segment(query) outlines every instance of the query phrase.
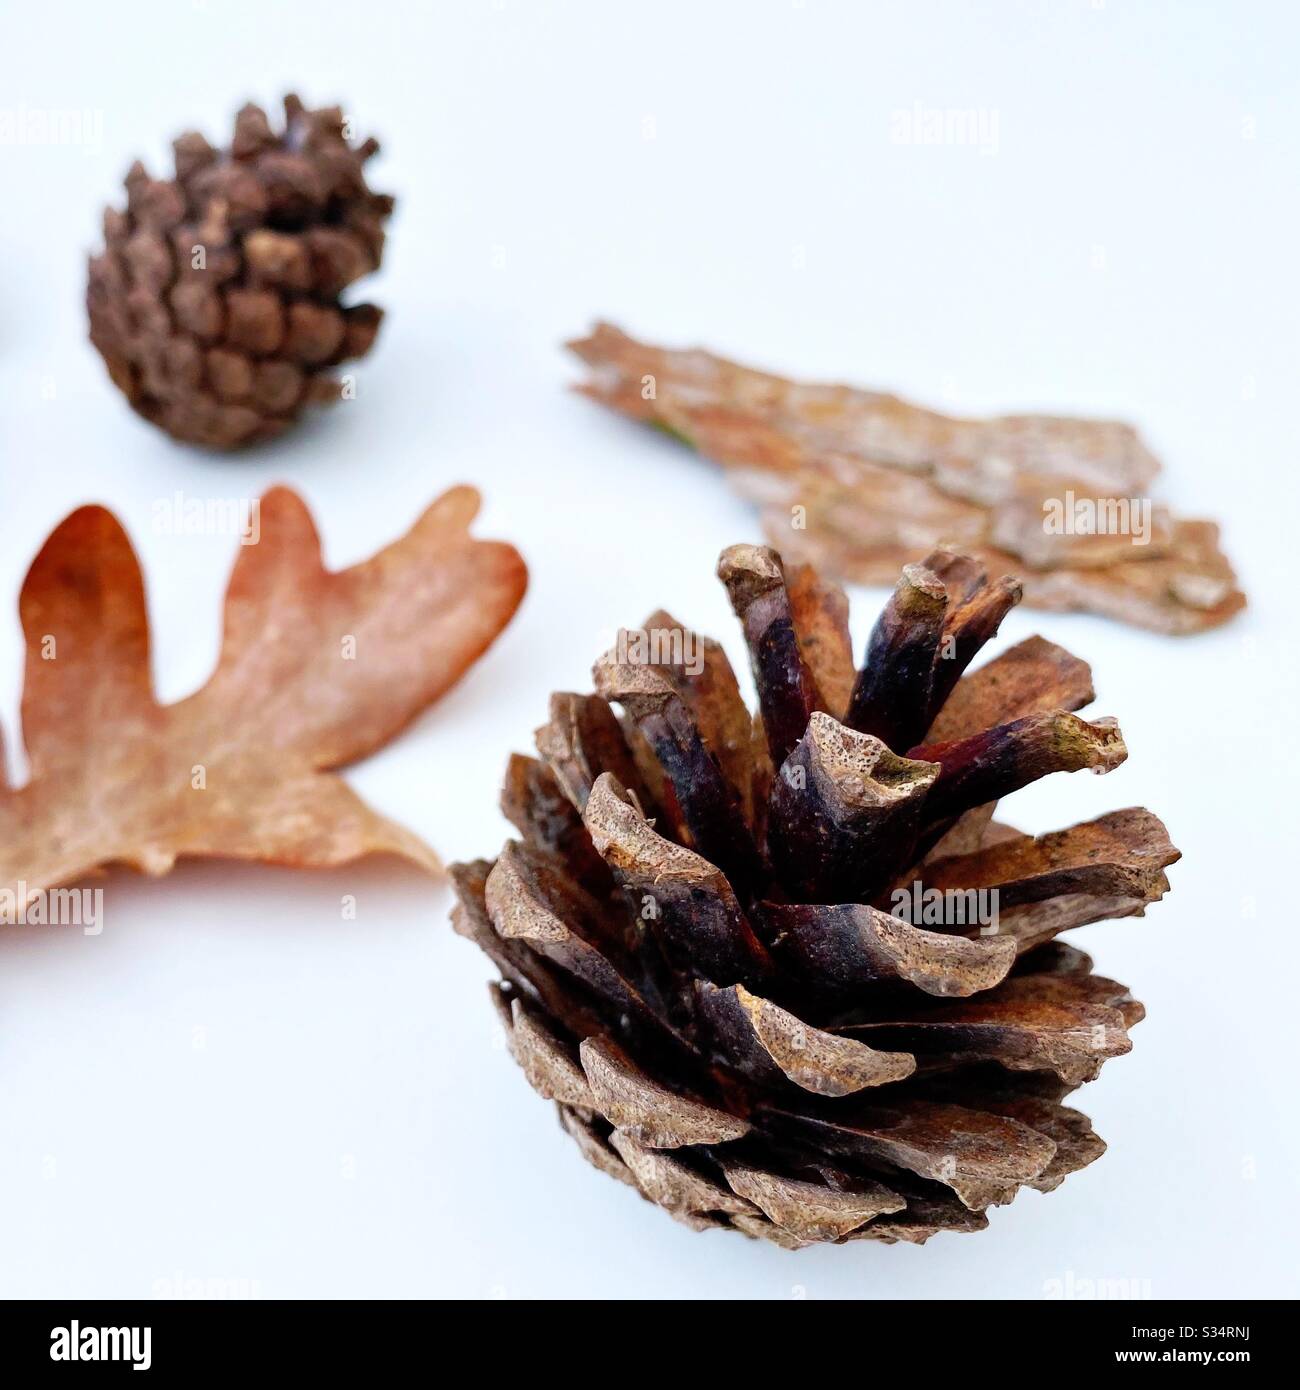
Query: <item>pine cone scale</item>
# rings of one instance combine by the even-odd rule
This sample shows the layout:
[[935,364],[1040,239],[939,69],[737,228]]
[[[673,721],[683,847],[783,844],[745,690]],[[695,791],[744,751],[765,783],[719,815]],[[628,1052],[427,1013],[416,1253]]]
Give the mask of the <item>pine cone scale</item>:
[[863,996],[872,988],[902,980],[929,995],[963,997],[994,988],[1008,975],[1017,958],[1016,941],[1005,936],[975,937],[924,930],[899,917],[862,904],[765,905],[764,915],[775,936],[775,950],[784,967],[812,994],[830,1003]]

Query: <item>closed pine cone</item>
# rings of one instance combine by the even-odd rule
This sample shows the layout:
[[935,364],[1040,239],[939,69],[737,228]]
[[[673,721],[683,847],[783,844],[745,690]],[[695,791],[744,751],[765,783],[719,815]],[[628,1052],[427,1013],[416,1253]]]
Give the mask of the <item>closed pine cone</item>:
[[368,190],[363,166],[379,147],[373,139],[351,147],[339,108],[310,111],[292,94],[284,99],[285,129],[274,132],[262,108],[249,104],[238,113],[231,149],[215,150],[201,134],[188,133],[175,140],[175,179],[152,180],[138,161],[126,175],[127,210],[107,209],[104,220],[105,250],[90,261],[87,297],[91,340],[105,360],[111,377],[137,412],[179,440],[214,448],[231,449],[275,436],[291,426],[307,404],[338,401],[342,385],[332,369],[369,351],[378,330],[382,311],[369,303],[344,308],[339,297],[350,284],[379,267],[392,198]]
[[1131,1046],[1126,1031],[1144,1012],[1123,986],[1093,973],[1089,957],[1053,938],[1082,923],[1139,914],[1169,888],[1163,869],[1179,858],[1158,818],[1135,808],[1033,839],[992,820],[995,800],[1052,771],[1111,770],[1127,755],[1114,720],[1085,721],[1072,712],[1093,699],[1089,667],[1050,642],[1030,637],[967,676],[963,672],[1020,596],[1016,580],[989,583],[976,562],[944,551],[906,569],[869,639],[863,671],[853,669],[844,594],[806,567],[786,573],[776,551],[742,544],[723,553],[719,570],[745,631],[761,713],[752,720],[723,651],[660,612],[595,665],[596,695],[554,694],[535,758],[511,759],[502,805],[519,832],[496,860],[457,865],[455,927],[489,954],[503,978],[493,989],[515,1059],[590,1161],[695,1228],[727,1227],[789,1247],[852,1239],[922,1242],[935,1232],[983,1229],[986,1207],[1009,1202],[1022,1185],[1048,1191],[1105,1149],[1086,1118],[1060,1100]]

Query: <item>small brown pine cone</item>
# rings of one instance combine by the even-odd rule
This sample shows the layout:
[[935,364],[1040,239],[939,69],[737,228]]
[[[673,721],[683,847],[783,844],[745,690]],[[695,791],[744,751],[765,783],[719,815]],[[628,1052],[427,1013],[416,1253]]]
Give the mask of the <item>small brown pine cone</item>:
[[126,177],[127,209],[105,211],[105,250],[90,260],[87,299],[91,340],[107,364],[110,376],[138,413],[181,441],[228,450],[282,434],[308,405],[339,400],[342,384],[332,371],[339,363],[366,354],[378,331],[382,311],[370,303],[344,307],[339,297],[347,287],[379,266],[393,198],[368,190],[363,165],[379,148],[373,139],[352,147],[339,108],[310,111],[292,94],[284,99],[285,129],[274,133],[264,111],[250,103],[237,114],[231,148],[217,151],[201,134],[188,133],[175,140],[175,179],[154,181],[137,161]]
[[989,583],[977,562],[944,551],[906,569],[870,637],[863,670],[853,668],[844,594],[805,567],[786,572],[776,551],[742,544],[723,553],[719,570],[745,631],[761,713],[751,719],[723,650],[658,612],[595,665],[596,695],[556,694],[536,743],[542,759],[512,758],[502,804],[519,833],[495,860],[456,865],[455,927],[489,954],[503,978],[492,988],[516,1061],[590,1161],[695,1228],[727,1227],[789,1247],[853,1239],[922,1242],[937,1231],[975,1231],[1023,1185],[1046,1191],[1104,1151],[1085,1117],[1060,1100],[1131,1046],[1126,1032],[1144,1013],[1123,985],[1094,974],[1088,956],[1053,939],[1068,927],[1140,913],[1169,888],[1164,869],[1179,857],[1157,817],[1133,808],[1034,839],[992,819],[996,800],[1053,771],[1110,770],[1127,755],[1116,723],[1074,714],[1094,697],[1088,665],[1036,636],[963,674],[1021,594],[1016,580]]

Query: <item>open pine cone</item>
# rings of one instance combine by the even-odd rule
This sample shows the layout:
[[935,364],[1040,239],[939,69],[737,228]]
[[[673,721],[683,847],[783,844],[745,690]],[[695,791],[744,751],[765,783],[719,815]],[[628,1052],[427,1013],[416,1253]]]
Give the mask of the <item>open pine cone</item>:
[[1130,808],[1035,840],[992,820],[995,800],[1050,772],[1114,768],[1127,754],[1115,721],[1072,714],[1094,697],[1087,665],[1037,636],[962,675],[1021,593],[1015,580],[989,583],[977,562],[941,551],[906,569],[870,637],[863,671],[854,672],[844,594],[806,567],[786,573],[776,551],[742,544],[723,553],[719,569],[749,646],[762,717],[751,719],[723,650],[659,612],[595,665],[596,695],[556,694],[536,742],[543,759],[512,758],[502,805],[521,835],[496,860],[457,865],[455,927],[489,954],[504,978],[493,988],[516,1061],[590,1161],[694,1227],[731,1227],[786,1247],[859,1238],[921,1242],[937,1231],[982,1229],[987,1207],[1009,1202],[1023,1184],[1046,1191],[1104,1151],[1086,1118],[1060,1100],[1130,1046],[1126,1031],[1144,1012],[1123,986],[1094,974],[1088,956],[1052,939],[1071,926],[1141,913],[1169,887],[1163,870],[1179,857],[1157,817]]
[[104,220],[105,250],[90,261],[87,297],[91,340],[104,358],[112,379],[138,413],[181,441],[217,448],[237,448],[281,433],[297,419],[306,404],[338,401],[342,386],[331,369],[370,350],[382,315],[375,305],[342,306],[338,296],[352,283],[379,266],[392,198],[368,190],[363,165],[379,148],[373,139],[352,148],[338,107],[310,111],[292,94],[284,99],[285,129],[275,133],[262,109],[250,103],[238,113],[231,149],[218,152],[197,132],[175,140],[175,180],[153,180],[138,161],[126,176],[127,210],[107,209]]

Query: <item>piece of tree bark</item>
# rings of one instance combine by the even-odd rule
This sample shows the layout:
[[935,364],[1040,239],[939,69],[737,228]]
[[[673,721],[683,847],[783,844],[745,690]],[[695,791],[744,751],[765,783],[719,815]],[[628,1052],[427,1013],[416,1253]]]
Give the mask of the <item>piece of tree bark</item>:
[[1246,603],[1211,522],[1178,520],[1148,495],[1160,465],[1130,426],[1117,422],[1028,415],[966,420],[945,416],[891,395],[843,386],[796,382],[739,365],[702,350],[670,350],[639,342],[610,324],[598,324],[589,336],[568,345],[592,370],[578,390],[604,405],[665,430],[724,467],[733,487],[762,506],[766,536],[788,562],[806,562],[858,583],[892,583],[903,566],[922,561],[936,545],[955,546],[983,562],[994,580],[1011,573],[1023,580],[1025,603],[1048,609],[1089,611],[1164,633],[1183,634],[1218,626]]

